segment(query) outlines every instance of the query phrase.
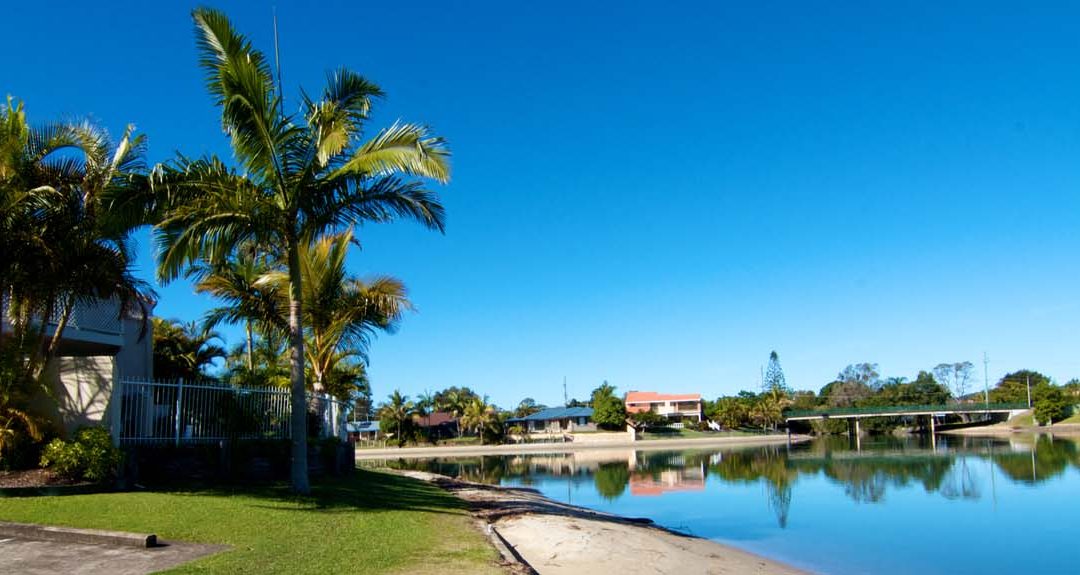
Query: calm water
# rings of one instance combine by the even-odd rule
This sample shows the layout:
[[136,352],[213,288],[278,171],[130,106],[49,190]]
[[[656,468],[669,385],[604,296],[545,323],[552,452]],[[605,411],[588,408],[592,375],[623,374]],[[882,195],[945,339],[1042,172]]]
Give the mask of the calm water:
[[1080,450],[1075,439],[1021,436],[1005,440],[978,438],[939,438],[935,449],[925,440],[864,440],[859,451],[842,438],[819,439],[809,444],[734,450],[637,451],[627,450],[582,451],[577,453],[401,461],[394,465],[433,471],[477,481],[534,487],[549,497],[608,512],[652,519],[664,526],[723,542],[816,572],[834,574],[898,573],[925,574],[1080,574],[1080,548],[1074,547],[1080,510]]

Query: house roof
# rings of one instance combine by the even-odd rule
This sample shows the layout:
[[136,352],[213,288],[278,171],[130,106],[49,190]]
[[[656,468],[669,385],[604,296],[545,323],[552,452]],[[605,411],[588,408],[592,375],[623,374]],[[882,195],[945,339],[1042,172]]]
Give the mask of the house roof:
[[592,417],[593,413],[593,409],[589,407],[556,407],[542,410],[538,412],[522,418],[512,418],[507,420],[508,422],[539,421],[557,420],[567,418]]
[[449,423],[456,423],[457,420],[452,413],[440,411],[436,411],[426,416],[414,416],[414,418],[420,427],[434,427]]
[[631,391],[626,394],[625,403],[647,403],[669,401],[701,401],[701,394],[664,394],[648,391]]

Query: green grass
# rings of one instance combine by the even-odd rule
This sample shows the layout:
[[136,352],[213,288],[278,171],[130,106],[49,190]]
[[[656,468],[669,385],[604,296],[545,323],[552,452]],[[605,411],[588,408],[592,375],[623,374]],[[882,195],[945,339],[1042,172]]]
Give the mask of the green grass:
[[1009,419],[1006,424],[1010,426],[1031,426],[1035,425],[1033,416],[1030,412],[1018,415]]
[[177,568],[170,573],[358,573],[501,573],[495,563],[498,555],[474,524],[462,502],[448,493],[420,481],[378,472],[358,470],[354,477],[329,479],[315,483],[311,497],[298,498],[289,494],[285,486],[241,487],[230,489],[160,491],[0,499],[0,520],[92,528],[156,533],[161,539],[230,545],[232,549]]
[[708,438],[725,437],[734,437],[750,435],[761,435],[758,433],[750,433],[743,431],[724,431],[718,432],[710,431],[706,432],[688,429],[673,430],[658,433],[647,431],[641,434],[640,438],[649,440],[658,439],[688,439],[710,437]]

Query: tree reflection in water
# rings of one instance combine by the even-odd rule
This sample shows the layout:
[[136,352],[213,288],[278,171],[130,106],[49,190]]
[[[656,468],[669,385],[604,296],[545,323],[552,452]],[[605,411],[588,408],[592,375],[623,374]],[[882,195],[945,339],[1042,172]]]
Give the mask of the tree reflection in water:
[[626,496],[629,486],[630,496],[659,496],[672,491],[703,490],[707,477],[728,484],[762,483],[766,487],[767,503],[781,528],[786,527],[795,485],[801,476],[822,476],[843,488],[845,494],[857,503],[883,503],[890,489],[916,485],[949,499],[981,499],[981,481],[969,459],[987,460],[1013,482],[1035,484],[1059,476],[1071,465],[1080,469],[1080,453],[1076,441],[1043,435],[1012,437],[1008,439],[940,437],[935,448],[925,438],[877,439],[860,450],[852,450],[845,438],[825,438],[791,448],[774,446],[737,450],[692,450],[680,451],[590,450],[571,453],[441,459],[404,459],[388,462],[391,467],[429,471],[473,481],[497,484],[508,480],[527,485],[543,479],[561,479],[578,486],[591,482],[599,496],[610,501]]

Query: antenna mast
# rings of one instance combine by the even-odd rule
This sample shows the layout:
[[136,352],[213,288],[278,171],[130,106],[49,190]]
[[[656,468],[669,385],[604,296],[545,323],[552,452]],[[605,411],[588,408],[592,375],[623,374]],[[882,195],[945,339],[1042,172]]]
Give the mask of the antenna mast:
[[276,6],[272,7],[274,42],[275,64],[277,79],[277,84],[279,103],[279,113],[283,108],[283,98],[282,77],[280,60],[278,26],[276,14]]

